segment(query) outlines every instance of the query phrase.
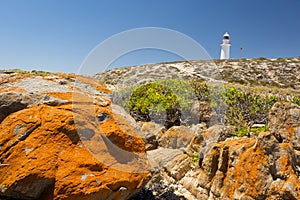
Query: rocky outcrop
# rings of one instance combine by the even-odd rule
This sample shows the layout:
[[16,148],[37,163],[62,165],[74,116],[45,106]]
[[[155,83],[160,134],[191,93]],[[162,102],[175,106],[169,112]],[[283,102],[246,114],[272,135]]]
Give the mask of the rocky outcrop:
[[110,100],[105,98],[107,90],[96,82],[88,78],[57,74],[49,76],[23,76],[13,73],[1,75],[12,81],[14,76],[18,77],[15,82],[3,81],[0,87],[0,109],[1,113],[0,138],[0,198],[7,199],[107,199],[127,199],[136,193],[146,184],[150,177],[147,161],[145,157],[145,144],[140,134],[140,130],[133,119],[121,108],[111,104]]
[[[175,199],[190,199],[194,200],[205,199],[265,199],[269,200],[274,199],[300,199],[300,170],[299,153],[300,107],[291,103],[283,103],[279,102],[274,105],[269,114],[269,120],[270,132],[262,132],[256,137],[245,137],[241,138],[232,136],[233,127],[218,125],[205,129],[198,125],[190,129],[195,136],[190,142],[188,147],[180,150],[167,145],[164,148],[160,147],[157,150],[149,151],[148,156],[156,168],[153,179],[146,186],[147,195],[152,194],[156,194],[153,199],[162,199],[160,196],[167,193]],[[176,128],[178,134],[188,128]],[[169,142],[165,144],[178,144]],[[175,138],[166,135],[167,138]],[[172,131],[168,130],[165,134]],[[196,155],[195,152],[201,152]]]

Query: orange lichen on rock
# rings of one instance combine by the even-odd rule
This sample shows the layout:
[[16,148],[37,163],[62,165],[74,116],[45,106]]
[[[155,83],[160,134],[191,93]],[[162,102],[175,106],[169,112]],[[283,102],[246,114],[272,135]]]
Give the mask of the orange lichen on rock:
[[69,100],[67,101],[72,102],[73,96],[73,92],[48,92],[47,94],[56,98],[59,98],[65,100]]
[[208,148],[204,157],[201,161],[201,168],[199,174],[198,185],[208,191],[210,191],[213,196],[225,199],[283,199],[284,196],[290,199],[299,199],[300,195],[300,181],[298,177],[298,170],[296,166],[296,159],[292,143],[280,143],[271,132],[262,132],[255,138],[247,138],[231,139],[217,143],[212,143],[210,149]]
[[254,197],[258,194],[263,193],[264,187],[264,182],[267,177],[265,171],[268,169],[265,167],[268,156],[264,154],[259,148],[254,149],[253,147],[256,140],[249,141],[249,147],[247,144],[246,150],[240,154],[237,162],[233,171],[232,175],[234,178],[234,183],[228,180],[230,178],[227,176],[225,182],[227,183],[227,181],[231,182],[232,185],[226,184],[225,195],[226,193],[231,200],[237,192],[239,188],[243,188],[243,193],[248,196]]
[[84,76],[78,75],[76,75],[76,78],[77,80],[90,85],[91,86],[92,86],[97,90],[103,92],[107,92],[105,93],[111,92],[110,90],[106,88],[105,84],[102,82],[96,81],[90,78]]
[[[104,159],[100,160],[91,152],[92,149],[86,146],[89,139],[88,136],[82,138],[79,132],[89,127],[92,131],[93,123],[86,120],[96,118],[86,111],[86,115],[74,117],[77,113],[72,112],[72,105],[68,105],[54,106],[42,105],[30,107],[11,114],[2,121],[0,129],[0,162],[6,165],[0,166],[0,196],[35,199],[39,198],[50,199],[125,199],[136,192],[147,183],[150,174],[145,170],[141,173],[134,173],[130,171],[130,166],[127,166],[127,171],[123,171],[119,168],[117,169],[105,163],[105,159],[109,160],[113,155],[107,153],[102,155]],[[125,145],[127,152],[142,151],[144,143],[140,142],[138,138],[132,137],[132,144],[137,144],[132,148]],[[114,132],[120,130],[117,124],[113,123],[113,118],[107,122]],[[65,99],[69,99],[71,94],[65,94],[53,93],[50,95]],[[120,139],[127,140],[130,133],[118,135]],[[98,149],[104,148],[100,143],[98,147],[95,145]]]
[[99,91],[108,93],[112,91],[102,86],[98,86],[95,88]]
[[4,87],[0,88],[0,93],[9,92],[13,92],[11,91],[15,92],[18,92],[23,93],[27,91],[25,90],[24,89],[20,87],[15,86],[13,87],[9,87],[11,88]]
[[7,83],[12,83],[17,82],[25,78],[29,77],[29,75],[27,74],[22,74],[14,73],[3,77],[1,77],[0,81],[0,85]]

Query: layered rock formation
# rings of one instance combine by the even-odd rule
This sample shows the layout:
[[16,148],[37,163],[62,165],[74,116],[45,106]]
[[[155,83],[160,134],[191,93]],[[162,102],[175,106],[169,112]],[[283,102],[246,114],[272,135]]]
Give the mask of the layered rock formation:
[[[143,192],[147,197],[155,199],[169,199],[162,196],[167,196],[173,199],[261,199],[300,199],[300,164],[299,160],[300,130],[300,107],[294,104],[288,103],[276,103],[271,110],[269,116],[270,132],[262,132],[256,137],[249,138],[247,137],[240,138],[231,136],[232,127],[216,125],[206,129],[198,125],[189,129],[185,127],[174,127],[162,135],[164,136],[157,135],[158,140],[160,145],[157,150],[148,151],[149,157],[157,167],[154,176]],[[187,133],[188,130],[190,137],[175,137],[183,133]],[[186,145],[186,140],[190,141],[189,145]]]
[[140,136],[139,129],[132,118],[119,107],[111,104],[110,100],[105,98],[108,90],[96,82],[86,77],[62,74],[52,74],[45,76],[34,76],[10,72],[1,73],[0,101],[0,199],[96,199],[127,199],[134,194],[148,182],[150,176],[145,155],[145,144]]

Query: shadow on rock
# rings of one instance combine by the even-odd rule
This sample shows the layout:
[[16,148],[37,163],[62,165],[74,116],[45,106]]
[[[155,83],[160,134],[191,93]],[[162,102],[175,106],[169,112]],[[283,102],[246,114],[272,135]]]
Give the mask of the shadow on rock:
[[143,188],[135,195],[128,200],[142,200],[140,199],[149,200],[186,200],[186,198],[182,196],[179,196],[174,193],[174,191],[167,191],[161,194],[155,195],[153,194],[152,190],[145,188]]

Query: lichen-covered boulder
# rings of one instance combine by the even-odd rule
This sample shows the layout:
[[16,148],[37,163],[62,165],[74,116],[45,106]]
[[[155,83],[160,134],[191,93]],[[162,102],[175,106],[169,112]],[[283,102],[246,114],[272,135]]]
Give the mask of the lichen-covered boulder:
[[[42,97],[38,99],[25,102],[22,97],[28,95],[30,89],[26,76],[14,83],[3,83],[0,87],[11,87],[11,93],[17,83],[21,93],[17,99],[9,95],[1,99],[1,105],[11,105],[10,114],[6,112],[0,125],[0,198],[29,199],[76,199],[80,200],[101,199],[128,199],[147,183],[149,179],[148,164],[145,155],[145,145],[137,126],[130,116],[111,105],[110,100],[100,97],[105,88],[98,88],[97,84],[92,80],[82,77],[76,89],[75,78],[73,82],[57,74],[56,78],[38,77],[30,77],[32,86],[31,93]],[[53,87],[49,92],[40,85],[40,89],[36,84],[46,82]],[[62,87],[69,90],[75,89],[74,93],[61,90]],[[81,90],[87,86],[91,87],[89,91]],[[57,80],[65,80],[64,84],[60,84]],[[19,106],[13,109],[13,105]],[[33,79],[40,80],[35,82]]]
[[199,199],[203,199],[211,197],[219,199],[300,199],[299,163],[297,160],[297,145],[299,142],[296,131],[300,129],[300,122],[299,113],[300,109],[298,105],[287,103],[276,103],[270,112],[270,132],[263,132],[259,134],[257,138],[230,138],[219,142],[213,143],[210,151],[205,154],[203,159],[200,164],[200,170],[197,183],[198,187],[196,191],[207,191],[200,196],[194,193]]

